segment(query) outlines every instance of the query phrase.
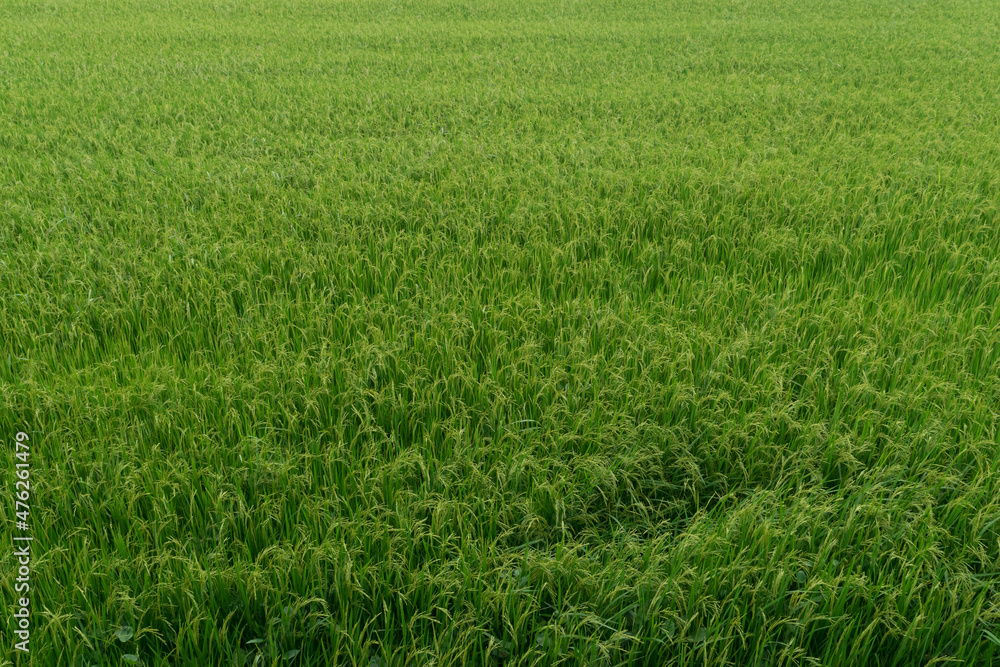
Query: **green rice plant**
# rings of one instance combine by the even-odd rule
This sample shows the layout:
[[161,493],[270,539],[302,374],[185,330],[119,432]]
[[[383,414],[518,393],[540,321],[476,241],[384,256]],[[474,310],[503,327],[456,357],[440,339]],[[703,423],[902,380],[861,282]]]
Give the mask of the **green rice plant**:
[[[340,0],[12,0],[0,6],[0,435],[13,494],[16,432],[31,437],[31,665],[120,665],[480,665],[992,665],[1000,655],[1000,107],[1000,9],[985,0],[564,1]],[[16,599],[16,558],[0,566],[0,594],[10,607]],[[0,665],[27,665],[8,623]]]

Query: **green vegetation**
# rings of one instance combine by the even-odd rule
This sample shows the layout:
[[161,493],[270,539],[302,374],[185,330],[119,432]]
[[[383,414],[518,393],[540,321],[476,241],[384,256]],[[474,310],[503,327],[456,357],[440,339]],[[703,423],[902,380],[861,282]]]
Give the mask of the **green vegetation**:
[[[990,665],[1000,654],[1000,9],[988,0],[401,1],[13,0],[0,4],[0,409],[6,511],[13,529],[14,433],[32,437],[32,665],[361,665]],[[16,561],[8,551],[0,566],[2,605],[13,609]],[[0,664],[22,664],[8,622]]]

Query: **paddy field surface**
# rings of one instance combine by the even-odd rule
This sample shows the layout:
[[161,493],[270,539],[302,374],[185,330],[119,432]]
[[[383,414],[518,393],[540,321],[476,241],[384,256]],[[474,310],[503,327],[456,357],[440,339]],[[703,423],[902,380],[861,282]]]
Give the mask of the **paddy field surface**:
[[[321,666],[764,665],[993,665],[1000,653],[1000,5],[984,0],[579,0],[444,1],[12,0],[0,4],[0,459],[9,538],[30,534],[31,665]],[[15,643],[18,561],[8,548],[0,564],[0,595],[7,616],[0,665],[28,665]],[[29,511],[15,505],[19,470],[30,473]]]

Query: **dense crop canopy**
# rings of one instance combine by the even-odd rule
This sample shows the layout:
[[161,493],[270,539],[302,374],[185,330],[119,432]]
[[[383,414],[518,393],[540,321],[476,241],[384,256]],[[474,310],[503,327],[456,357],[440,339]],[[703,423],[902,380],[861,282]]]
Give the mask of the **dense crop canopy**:
[[[8,0],[0,11],[0,440],[31,434],[34,544],[32,664],[117,664],[126,655],[146,665],[901,665],[993,663],[1000,643],[1000,444],[1000,5],[984,0],[674,0],[656,1]],[[15,568],[0,566],[2,603],[13,606]],[[2,466],[14,472],[14,446],[6,446]]]

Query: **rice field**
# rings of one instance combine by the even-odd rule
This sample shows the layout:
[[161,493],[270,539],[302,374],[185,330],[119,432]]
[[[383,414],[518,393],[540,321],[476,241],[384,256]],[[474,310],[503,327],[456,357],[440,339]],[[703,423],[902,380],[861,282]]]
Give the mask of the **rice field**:
[[0,433],[9,541],[15,535],[16,433],[30,437],[31,653],[15,650],[18,559],[7,549],[0,561],[0,598],[7,612],[0,665],[480,667],[563,665],[723,666],[991,665],[1000,659],[1000,8],[988,0],[481,0],[11,0],[0,4]]

